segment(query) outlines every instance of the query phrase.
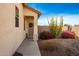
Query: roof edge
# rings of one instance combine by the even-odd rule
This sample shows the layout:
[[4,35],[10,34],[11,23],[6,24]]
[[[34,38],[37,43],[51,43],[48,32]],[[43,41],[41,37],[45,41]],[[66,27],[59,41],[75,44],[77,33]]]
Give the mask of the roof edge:
[[27,8],[34,12],[38,14],[38,19],[40,17],[41,13],[41,12],[33,8],[26,5],[24,4],[26,3],[22,3],[23,7]]

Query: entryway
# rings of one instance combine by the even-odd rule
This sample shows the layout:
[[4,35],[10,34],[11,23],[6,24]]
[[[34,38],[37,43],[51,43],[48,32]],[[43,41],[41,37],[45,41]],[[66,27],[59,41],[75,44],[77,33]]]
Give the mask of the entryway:
[[26,24],[24,24],[26,36],[26,38],[31,39],[33,39],[34,29],[34,16],[25,16],[24,19],[24,23]]

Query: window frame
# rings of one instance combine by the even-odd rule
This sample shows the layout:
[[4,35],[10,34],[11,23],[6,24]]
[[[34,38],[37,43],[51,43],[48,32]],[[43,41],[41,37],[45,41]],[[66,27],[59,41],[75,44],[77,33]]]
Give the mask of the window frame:
[[19,9],[16,5],[15,8],[15,27],[19,27]]

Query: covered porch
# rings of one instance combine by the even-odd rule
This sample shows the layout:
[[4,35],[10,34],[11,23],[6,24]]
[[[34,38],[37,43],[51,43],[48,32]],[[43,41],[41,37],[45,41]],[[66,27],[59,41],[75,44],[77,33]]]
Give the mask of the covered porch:
[[17,50],[18,51],[15,51],[20,53],[24,56],[40,56],[41,55],[39,49],[37,42],[38,38],[38,28],[37,21],[40,15],[40,12],[32,8],[25,5],[23,6],[24,12],[23,11],[24,17],[24,25],[23,23],[24,27],[24,32],[26,36],[25,39]]
[[23,12],[24,16],[24,31],[27,39],[36,40],[38,40],[38,24],[37,26],[38,23],[37,22],[39,17],[41,13],[38,11],[32,8],[25,5],[24,4],[23,10],[24,8],[24,14]]

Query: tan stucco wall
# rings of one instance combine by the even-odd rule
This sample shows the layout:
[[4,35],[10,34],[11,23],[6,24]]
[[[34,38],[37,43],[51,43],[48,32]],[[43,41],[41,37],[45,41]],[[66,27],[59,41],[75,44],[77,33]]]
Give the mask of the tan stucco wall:
[[38,34],[44,31],[50,31],[50,30],[49,26],[38,26]]
[[[8,3],[4,4],[3,3],[1,4],[0,5],[0,55],[12,55],[16,50],[19,46],[25,37],[24,28],[24,21],[23,18],[24,20],[23,15],[23,8],[22,4],[10,4],[11,3],[7,4]],[[16,28],[15,25],[15,5],[19,8],[19,18],[20,16],[19,21],[19,28]]]
[[68,30],[68,27],[67,26],[63,26],[62,31],[67,30]]
[[[28,24],[27,20],[25,20],[25,21],[25,33],[28,33],[28,27],[29,29]],[[25,19],[26,19],[26,18],[25,17]]]
[[73,31],[75,32],[78,37],[79,37],[79,27],[73,27],[72,30]]
[[34,16],[34,31],[33,40],[38,40],[38,28],[37,24],[38,18],[38,14],[26,8],[24,8],[24,15],[27,16]]
[[[74,31],[79,38],[79,27],[78,26],[74,27],[76,26],[72,26],[72,31]],[[65,26],[63,27],[63,31],[66,30],[68,30],[68,28],[69,27]]]

